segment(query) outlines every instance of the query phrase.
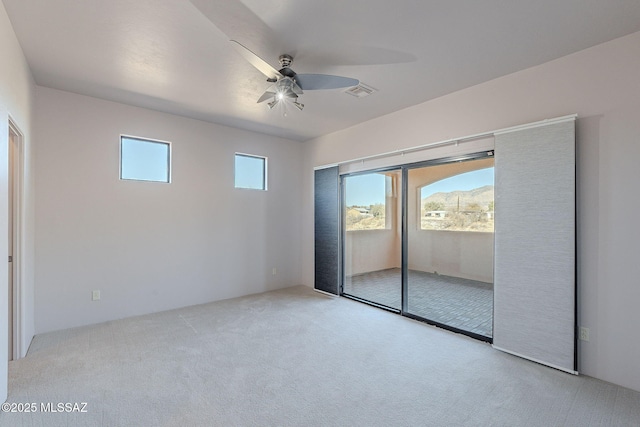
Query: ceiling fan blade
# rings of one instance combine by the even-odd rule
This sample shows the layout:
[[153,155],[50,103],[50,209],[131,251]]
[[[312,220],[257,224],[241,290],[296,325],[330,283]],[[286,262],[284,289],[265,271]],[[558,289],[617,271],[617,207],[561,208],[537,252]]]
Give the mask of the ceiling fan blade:
[[309,68],[326,66],[354,66],[373,65],[396,64],[416,62],[417,59],[415,55],[400,51],[371,46],[363,45],[360,43],[350,43],[343,40],[340,45],[340,49],[336,50],[333,46],[324,46],[322,45],[314,46],[313,50],[309,52],[304,51],[297,54],[296,59],[299,63],[303,63]]
[[263,102],[267,100],[275,97],[276,93],[268,90],[258,99],[257,103],[259,103]]
[[272,58],[276,60],[285,46],[279,35],[274,31],[258,16],[240,0],[188,0],[192,5],[221,32],[225,35],[228,40],[240,40],[264,58]]
[[281,73],[273,67],[250,50],[235,40],[231,40],[232,43],[235,49],[252,65],[270,79],[276,80],[279,78],[283,77]]
[[330,75],[318,74],[296,74],[295,79],[302,90],[315,90],[334,89],[356,86],[360,83],[358,79]]

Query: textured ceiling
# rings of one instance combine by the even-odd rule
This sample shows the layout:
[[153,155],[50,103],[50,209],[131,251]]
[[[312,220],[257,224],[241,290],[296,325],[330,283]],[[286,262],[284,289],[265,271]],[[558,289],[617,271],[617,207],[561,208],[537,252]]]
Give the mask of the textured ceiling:
[[[640,30],[640,0],[393,0],[134,0],[3,0],[37,84],[50,87],[302,141],[326,134],[501,76],[539,64]],[[236,39],[278,69],[278,56],[284,52],[294,56],[293,69],[299,73],[321,73],[354,77],[379,91],[361,100],[346,94],[343,90],[307,91],[299,98],[305,105],[304,112],[290,109],[287,115],[255,102],[271,84],[232,47],[229,39]]]

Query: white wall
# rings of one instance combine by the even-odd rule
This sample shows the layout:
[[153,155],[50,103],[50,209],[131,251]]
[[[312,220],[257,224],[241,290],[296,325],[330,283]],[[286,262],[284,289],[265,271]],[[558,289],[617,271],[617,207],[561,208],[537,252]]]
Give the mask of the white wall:
[[[24,158],[23,209],[25,213],[21,219],[22,246],[21,252],[15,255],[20,258],[22,279],[20,317],[21,332],[18,337],[20,352],[19,356],[24,356],[34,334],[33,312],[34,290],[33,273],[34,233],[31,152],[32,100],[33,79],[2,2],[0,2],[0,51],[1,55],[0,66],[0,241],[7,242],[8,218],[7,196],[8,186],[8,121],[10,116],[24,136],[23,142]],[[0,295],[5,295],[0,300],[0,357],[6,360],[8,340],[8,296],[7,280],[8,274],[6,261],[0,264]],[[0,401],[5,401],[7,394],[7,364],[3,362],[0,366]],[[0,259],[7,260],[7,245],[0,246]]]
[[386,230],[356,230],[347,232],[344,242],[345,247],[344,256],[344,274],[348,276],[394,268],[400,268],[401,264],[401,258],[399,255],[399,232],[393,228]]
[[456,231],[422,230],[411,229],[409,233],[408,250],[409,255],[408,268],[412,270],[432,272],[447,276],[457,277],[489,283],[493,283],[494,234],[489,232],[466,232]]
[[[408,247],[409,254],[408,269],[433,273],[479,281],[493,283],[494,234],[486,232],[471,232],[422,230],[410,229]],[[344,242],[345,247],[344,258],[344,274],[348,276],[394,268],[401,268],[401,252],[400,233],[393,230],[357,230],[347,232]]]
[[[36,211],[36,332],[39,333],[271,290],[300,283],[301,172],[302,148],[300,143],[37,86],[35,94]],[[172,142],[172,184],[119,181],[119,137],[120,133]],[[268,157],[268,192],[234,189],[234,155],[235,151]],[[91,290],[101,290],[101,301],[91,301]]]
[[640,229],[636,217],[640,207],[640,168],[636,167],[640,154],[640,119],[640,32],[553,61],[463,90],[308,142],[305,146],[306,153],[303,252],[303,281],[311,287],[313,283],[313,230],[312,167],[354,158],[474,134],[574,113],[580,115],[577,122],[578,176],[578,285],[579,324],[591,329],[590,342],[579,342],[579,369],[583,373],[640,391],[640,371],[636,362],[640,359],[640,342],[637,331],[640,326],[640,311],[637,306],[640,299],[640,265],[635,258],[640,251]]

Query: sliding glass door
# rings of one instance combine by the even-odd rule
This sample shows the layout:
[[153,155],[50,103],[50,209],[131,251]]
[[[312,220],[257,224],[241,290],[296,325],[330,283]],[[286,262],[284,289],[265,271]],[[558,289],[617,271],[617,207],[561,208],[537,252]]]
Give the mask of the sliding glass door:
[[494,229],[494,166],[493,156],[456,162],[428,164],[420,167],[411,167],[407,169],[406,251],[407,269],[404,313],[413,317],[417,317],[438,325],[484,339],[492,338]]
[[401,247],[401,207],[400,200],[402,174],[400,169],[396,169],[345,176],[342,181],[343,199],[343,213],[344,269],[342,294],[347,296],[400,312],[402,302]]
[[493,310],[494,204],[494,160],[491,151],[454,159],[446,159],[405,166],[397,169],[370,171],[342,176],[343,277],[342,295],[384,308],[488,341],[492,339]]

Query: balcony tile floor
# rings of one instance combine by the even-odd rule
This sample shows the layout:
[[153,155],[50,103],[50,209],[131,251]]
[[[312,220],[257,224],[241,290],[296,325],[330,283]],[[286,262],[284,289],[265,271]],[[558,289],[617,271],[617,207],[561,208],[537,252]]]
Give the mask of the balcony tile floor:
[[[410,270],[408,283],[408,313],[480,335],[488,337],[492,337],[493,291],[494,284],[418,271]],[[345,279],[344,293],[397,309],[401,309],[401,269],[389,269],[351,276]]]

